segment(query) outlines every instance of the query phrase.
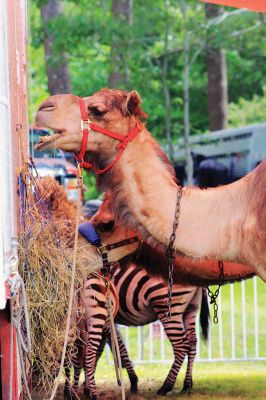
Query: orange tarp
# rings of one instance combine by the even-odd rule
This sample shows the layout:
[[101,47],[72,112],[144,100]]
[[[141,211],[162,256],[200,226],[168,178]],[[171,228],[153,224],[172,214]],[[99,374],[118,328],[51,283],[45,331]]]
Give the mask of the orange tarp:
[[266,12],[266,0],[200,0],[207,3],[210,3],[222,5],[229,6],[237,8],[245,8],[253,11],[262,12]]

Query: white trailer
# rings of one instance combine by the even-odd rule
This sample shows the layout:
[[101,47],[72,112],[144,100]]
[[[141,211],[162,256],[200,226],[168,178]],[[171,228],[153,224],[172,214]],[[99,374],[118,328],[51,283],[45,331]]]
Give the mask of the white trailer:
[[[226,166],[234,179],[237,179],[245,175],[257,166],[262,160],[266,158],[266,122],[263,123],[245,126],[238,128],[222,130],[209,133],[191,136],[190,141],[191,150],[194,155],[202,155],[207,158],[215,159]],[[180,139],[174,147],[174,159],[180,162],[185,162],[185,155],[184,140]]]
[[17,276],[17,247],[18,213],[17,179],[19,169],[22,164],[21,155],[21,148],[27,154],[28,133],[27,116],[26,41],[26,0],[0,0],[0,131],[0,254],[0,393],[0,398],[5,399],[17,400],[20,395],[20,371],[17,353],[17,346],[16,333],[11,324],[10,313],[10,300],[12,296],[13,286]]

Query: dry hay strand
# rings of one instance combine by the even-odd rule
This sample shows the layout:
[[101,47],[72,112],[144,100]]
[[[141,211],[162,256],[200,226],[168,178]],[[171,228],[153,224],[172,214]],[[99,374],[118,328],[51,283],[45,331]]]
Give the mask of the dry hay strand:
[[[20,264],[20,271],[25,283],[30,316],[31,328],[32,354],[34,377],[34,383],[40,387],[45,387],[47,393],[52,387],[54,378],[57,374],[59,368],[64,341],[70,291],[73,253],[73,249],[67,247],[66,242],[75,229],[76,208],[74,203],[68,200],[63,188],[50,177],[34,181],[34,185],[27,185],[27,200],[24,212],[24,223],[19,236],[20,248],[19,252]],[[100,259],[93,246],[86,245],[87,253],[81,252],[77,257],[75,286],[76,290],[72,322],[69,334],[68,357],[75,351],[74,341],[77,335],[76,320],[76,312],[78,305],[78,292],[90,272],[100,267]]]

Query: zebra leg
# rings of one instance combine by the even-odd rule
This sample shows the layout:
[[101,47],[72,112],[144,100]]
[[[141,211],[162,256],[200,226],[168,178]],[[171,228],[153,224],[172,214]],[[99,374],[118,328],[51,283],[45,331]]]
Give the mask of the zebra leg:
[[80,375],[82,369],[82,365],[78,364],[77,364],[73,362],[74,368],[74,373],[73,388],[75,393],[77,393],[79,385],[79,381]]
[[97,390],[95,379],[95,373],[97,357],[97,350],[99,345],[98,341],[95,342],[90,339],[89,339],[86,345],[85,352],[85,375],[84,394],[88,399],[93,400],[98,400],[100,399],[99,394]]
[[102,355],[106,342],[106,338],[104,333],[103,331],[103,335],[101,340],[100,345],[97,351],[96,358],[96,367],[97,365],[99,360]]
[[161,317],[161,321],[164,327],[164,329],[172,345],[173,350],[174,354],[174,361],[166,379],[165,380],[161,388],[157,392],[158,395],[165,395],[172,390],[175,384],[176,379],[184,360],[189,351],[189,345],[187,341],[182,319],[182,314],[174,317],[170,321],[166,321],[165,314]]
[[[122,337],[120,331],[116,328],[117,337],[118,341],[119,349],[121,358],[122,368],[126,368],[130,382],[130,392],[133,393],[137,393],[138,391],[138,378],[135,372],[132,361],[130,359],[125,345]],[[111,349],[111,332],[109,328],[108,329],[107,327],[106,332],[108,343]]]
[[65,376],[64,393],[64,399],[70,400],[72,398],[71,389],[71,374],[69,366],[65,366]]
[[95,378],[95,372],[97,360],[97,353],[101,343],[103,334],[103,329],[106,323],[107,316],[106,301],[106,290],[104,282],[98,278],[92,277],[85,282],[81,295],[85,313],[86,331],[87,329],[88,336],[85,347],[84,365],[85,373],[84,395],[91,400],[99,400],[100,398],[96,385]]
[[192,376],[194,361],[196,356],[197,342],[196,331],[195,327],[196,323],[196,316],[201,300],[201,296],[202,290],[198,288],[192,301],[185,312],[184,317],[184,323],[186,332],[186,336],[189,344],[188,361],[186,373],[181,393],[185,393],[190,394],[192,390],[193,382]]

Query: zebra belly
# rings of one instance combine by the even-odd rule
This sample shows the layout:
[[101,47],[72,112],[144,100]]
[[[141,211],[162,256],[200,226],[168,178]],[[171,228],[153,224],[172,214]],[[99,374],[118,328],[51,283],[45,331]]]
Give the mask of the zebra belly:
[[119,310],[115,318],[115,323],[128,326],[142,326],[148,324],[157,320],[157,317],[154,311],[150,308],[146,308],[139,311],[134,310],[134,313],[129,312],[131,311],[126,312],[119,309]]

